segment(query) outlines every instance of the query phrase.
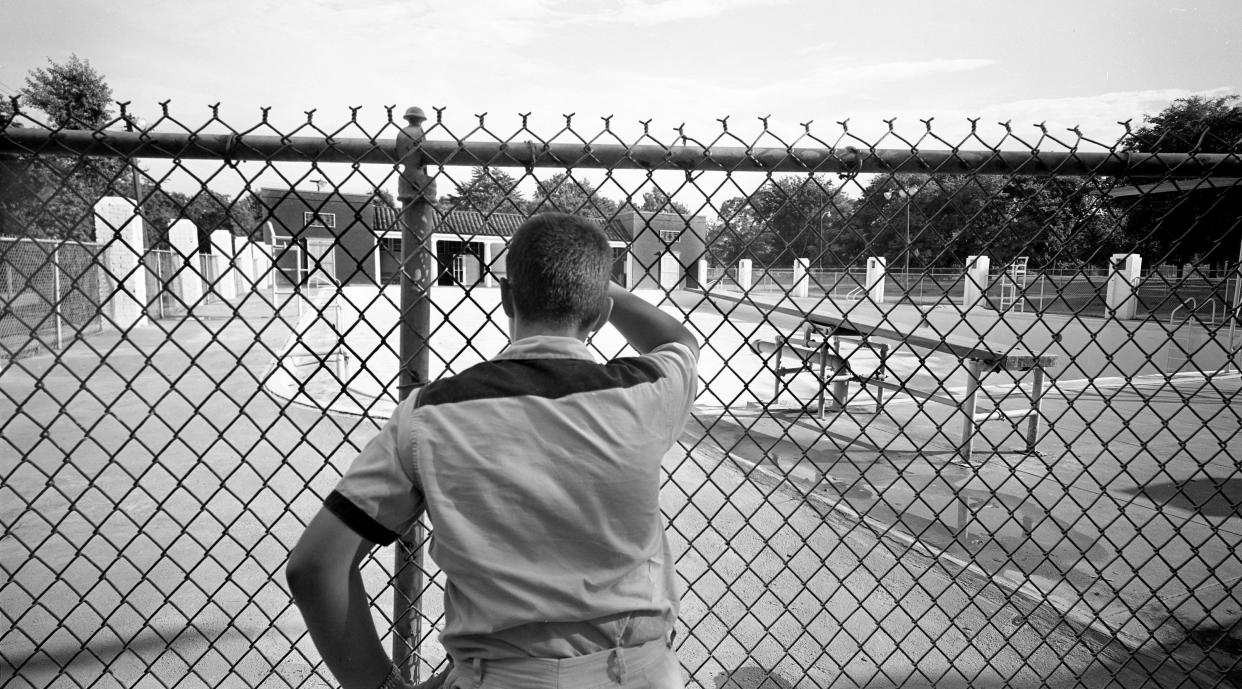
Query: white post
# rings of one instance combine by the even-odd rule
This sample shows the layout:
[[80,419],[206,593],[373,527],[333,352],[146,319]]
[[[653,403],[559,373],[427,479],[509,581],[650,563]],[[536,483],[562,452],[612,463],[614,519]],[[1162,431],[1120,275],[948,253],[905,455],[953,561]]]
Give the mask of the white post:
[[700,258],[697,262],[697,278],[700,289],[706,292],[708,288],[708,261],[704,258]]
[[184,302],[187,309],[192,309],[196,303],[200,301],[204,293],[204,278],[199,257],[199,238],[197,226],[189,219],[181,219],[173,223],[168,231],[168,239],[177,263],[174,269],[178,271],[180,289],[179,298]]
[[493,256],[492,251],[492,242],[484,242],[483,247],[483,256],[482,269],[484,272],[484,286],[490,288],[495,286],[493,274],[491,269]]
[[661,255],[659,260],[658,275],[658,283],[661,288],[665,290],[671,290],[677,286],[679,275],[678,257],[671,252],[666,252]]
[[253,289],[258,290],[268,286],[270,278],[270,270],[268,266],[270,262],[270,249],[267,245],[260,242],[250,241],[249,246],[250,250],[249,257],[250,273]]
[[103,197],[94,205],[96,241],[105,246],[106,254],[104,269],[111,293],[104,296],[101,310],[108,312],[114,325],[123,330],[136,326],[150,325],[145,310],[147,299],[146,270],[140,259],[146,248],[142,220],[136,213],[136,206],[127,199],[119,197]]
[[264,240],[262,245],[265,250],[266,259],[264,265],[264,269],[262,274],[266,276],[264,287],[275,291],[276,275],[275,259],[276,261],[274,228],[271,221],[267,221],[264,236]]
[[971,256],[967,259],[965,278],[965,286],[962,304],[963,310],[978,307],[986,307],[985,297],[990,267],[990,258],[986,256]]
[[808,273],[810,261],[809,258],[796,258],[793,264],[793,287],[791,292],[791,296],[804,298],[809,295],[809,278]]
[[871,302],[878,304],[884,303],[885,297],[886,258],[881,257],[869,257],[867,261],[866,288],[868,296]]
[[216,286],[216,291],[223,299],[231,301],[236,299],[238,295],[237,283],[238,275],[236,260],[235,237],[229,230],[219,229],[211,232],[210,239],[213,254],[219,257],[217,263],[218,276]]
[[234,265],[237,289],[239,293],[252,291],[253,283],[251,276],[250,243],[245,237],[234,237]]
[[261,243],[256,246],[259,252],[258,262],[256,266],[256,272],[263,288],[270,290],[275,290],[275,272],[274,245],[266,243]]
[[753,263],[751,259],[740,259],[737,272],[737,282],[740,289],[744,292],[748,292],[752,286],[752,277]]
[[1106,306],[1116,320],[1130,320],[1136,318],[1138,302],[1135,293],[1137,289],[1141,267],[1141,256],[1137,254],[1115,254],[1110,257],[1110,270],[1106,291]]

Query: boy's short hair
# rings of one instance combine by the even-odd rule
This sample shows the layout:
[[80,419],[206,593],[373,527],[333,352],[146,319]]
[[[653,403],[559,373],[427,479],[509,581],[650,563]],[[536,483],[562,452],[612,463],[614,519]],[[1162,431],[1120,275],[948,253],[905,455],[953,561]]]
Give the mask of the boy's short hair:
[[516,311],[524,320],[552,325],[576,325],[582,329],[590,328],[598,317],[605,298],[612,262],[611,252],[604,232],[589,220],[580,216],[561,213],[542,213],[527,219],[512,236],[506,255],[507,277]]

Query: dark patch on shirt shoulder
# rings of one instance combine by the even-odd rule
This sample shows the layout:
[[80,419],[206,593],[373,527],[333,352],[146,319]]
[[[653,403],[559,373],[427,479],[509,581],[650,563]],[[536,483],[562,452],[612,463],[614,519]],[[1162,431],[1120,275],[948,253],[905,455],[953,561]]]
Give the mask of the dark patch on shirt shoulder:
[[424,387],[418,400],[419,407],[479,400],[526,396],[554,399],[580,393],[626,388],[656,382],[664,375],[653,361],[638,357],[617,358],[605,364],[577,359],[554,358],[544,359],[505,359],[480,363],[457,375],[430,383]]

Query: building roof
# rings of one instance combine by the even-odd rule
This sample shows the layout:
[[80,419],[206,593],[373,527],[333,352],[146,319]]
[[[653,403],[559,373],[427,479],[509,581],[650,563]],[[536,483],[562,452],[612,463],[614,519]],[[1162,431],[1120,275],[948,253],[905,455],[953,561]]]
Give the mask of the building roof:
[[[441,213],[437,214],[436,234],[455,234],[463,236],[481,236],[510,237],[528,217],[522,214],[493,212],[489,214],[468,210],[454,210],[445,214]],[[376,229],[383,231],[402,229],[403,224],[397,211],[382,204],[376,204]],[[605,224],[596,218],[587,218],[602,228],[609,241],[627,243],[631,241],[617,222],[609,222]]]
[[365,206],[375,201],[377,197],[372,194],[363,194],[342,192],[334,189],[329,191],[312,191],[288,188],[282,189],[263,187],[258,192],[258,196],[263,199],[273,199],[279,201],[291,199],[297,199],[307,202],[321,202],[331,199],[344,201],[352,205]]
[[1118,187],[1109,191],[1109,196],[1115,198],[1147,195],[1164,193],[1219,190],[1224,190],[1235,188],[1242,190],[1242,178],[1224,177],[1212,177],[1199,179],[1170,180],[1158,183],[1140,184]]

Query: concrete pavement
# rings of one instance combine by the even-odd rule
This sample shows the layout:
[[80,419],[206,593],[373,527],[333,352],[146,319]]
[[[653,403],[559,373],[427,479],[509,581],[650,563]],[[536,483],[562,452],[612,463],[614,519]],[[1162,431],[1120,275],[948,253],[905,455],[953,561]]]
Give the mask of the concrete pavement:
[[[960,423],[955,410],[897,395],[878,410],[869,396],[855,397],[846,413],[820,418],[802,409],[814,396],[810,387],[764,411],[772,390],[771,373],[753,387],[768,390],[768,398],[702,412],[696,441],[715,446],[737,461],[770,470],[809,496],[816,495],[841,514],[864,521],[890,537],[911,542],[1014,592],[1047,602],[1075,625],[1187,672],[1238,681],[1242,649],[1242,437],[1239,432],[1242,384],[1237,373],[1107,376],[1123,367],[1141,368],[1169,334],[1126,323],[1133,335],[1113,349],[1099,338],[1100,325],[1059,318],[1048,323],[1027,317],[1022,326],[1027,346],[1040,352],[1055,344],[1063,358],[1059,373],[1092,371],[1100,377],[1056,380],[1044,403],[1045,431],[1039,445],[1042,456],[1024,454],[1021,438],[1004,422],[986,425],[975,468],[956,463],[954,434]],[[734,324],[766,322],[791,331],[797,324],[767,309],[753,310],[726,299],[717,304]],[[951,362],[923,353],[927,363],[915,377],[952,391],[962,375]],[[977,332],[998,332],[995,315],[975,314],[965,324]],[[1006,392],[1003,380],[990,391],[999,406]],[[1056,341],[1041,329],[1063,333]]]

